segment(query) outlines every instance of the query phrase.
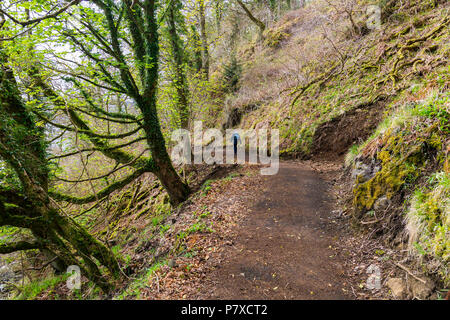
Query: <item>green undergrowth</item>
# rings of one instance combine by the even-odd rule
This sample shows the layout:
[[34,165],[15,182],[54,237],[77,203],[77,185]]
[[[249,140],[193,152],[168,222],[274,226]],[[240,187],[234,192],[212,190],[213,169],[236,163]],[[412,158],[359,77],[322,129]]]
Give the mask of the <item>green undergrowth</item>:
[[52,295],[52,291],[60,284],[66,281],[70,274],[64,274],[59,276],[50,276],[46,279],[33,281],[27,284],[20,288],[19,287],[20,293],[14,298],[17,300],[31,300],[35,299],[41,294],[45,292],[48,295]]
[[437,273],[443,280],[445,286],[450,286],[450,272],[449,268],[450,256],[450,175],[449,172],[440,171],[432,175],[428,180],[425,186],[419,188],[415,191],[406,214],[407,224],[407,228],[409,235],[409,247],[410,253],[418,259],[423,267],[424,271],[431,273]]
[[[424,271],[441,279],[445,285],[449,286],[450,232],[450,209],[449,205],[450,185],[448,150],[448,143],[450,136],[450,93],[439,86],[430,88],[429,82],[424,82],[428,85],[419,84],[401,95],[391,107],[389,114],[378,127],[371,137],[359,146],[353,146],[347,155],[347,165],[354,165],[358,162],[368,163],[379,168],[368,181],[363,175],[356,176],[353,186],[354,217],[358,220],[366,219],[374,210],[378,217],[388,216],[396,207],[401,209],[401,221],[405,221],[408,240],[408,250]],[[384,197],[392,201],[392,207],[380,212],[374,209],[378,200]],[[439,85],[440,79],[446,78],[446,85],[450,84],[448,69],[441,69],[432,74]],[[389,220],[389,224],[384,226],[385,230],[396,229],[392,224],[394,220]]]
[[115,300],[140,299],[142,290],[150,283],[156,280],[156,276],[155,275],[158,270],[162,267],[167,264],[168,261],[165,259],[161,259],[155,263],[139,276],[131,281],[125,290],[114,298]]

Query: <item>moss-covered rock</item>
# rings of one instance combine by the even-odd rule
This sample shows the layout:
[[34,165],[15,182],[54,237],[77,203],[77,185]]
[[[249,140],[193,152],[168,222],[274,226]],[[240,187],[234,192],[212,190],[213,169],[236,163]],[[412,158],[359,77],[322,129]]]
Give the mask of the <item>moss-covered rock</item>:
[[425,158],[422,152],[423,144],[411,146],[407,144],[400,133],[396,134],[391,132],[387,132],[385,137],[387,141],[376,157],[377,161],[380,162],[381,168],[374,177],[365,182],[361,182],[362,176],[356,176],[356,185],[353,191],[354,195],[354,205],[359,213],[363,211],[372,209],[375,203],[380,197],[385,196],[390,199],[403,187],[406,182],[413,182],[420,173],[416,169],[423,166]]
[[[382,168],[370,179],[362,175],[357,175],[353,192],[353,201],[357,218],[366,211],[371,210],[379,197],[385,196],[390,199],[399,192],[407,184],[411,186],[420,176],[426,174],[426,167],[433,163],[444,166],[447,161],[445,154],[445,144],[448,138],[448,116],[447,105],[449,94],[431,94],[429,99],[416,104],[406,105],[394,111],[392,116],[382,123],[374,136],[360,148],[361,155],[368,154],[368,161],[378,165]],[[369,152],[374,148],[375,152]],[[356,161],[354,167],[358,165]]]
[[[449,113],[450,94],[424,89],[428,97],[391,110],[392,115],[383,122],[372,137],[358,148],[353,165],[355,174],[353,189],[354,216],[356,221],[362,220],[366,213],[390,210],[388,216],[395,215],[395,219],[384,220],[382,229],[400,230],[394,223],[406,224],[409,253],[416,258],[423,270],[436,278],[441,278],[445,285],[450,285],[449,267],[450,252],[450,173],[448,169]],[[380,170],[370,175],[366,175],[374,165],[379,166]],[[358,170],[361,166],[365,170]],[[420,97],[422,92],[417,92]],[[360,164],[365,161],[365,165]]]

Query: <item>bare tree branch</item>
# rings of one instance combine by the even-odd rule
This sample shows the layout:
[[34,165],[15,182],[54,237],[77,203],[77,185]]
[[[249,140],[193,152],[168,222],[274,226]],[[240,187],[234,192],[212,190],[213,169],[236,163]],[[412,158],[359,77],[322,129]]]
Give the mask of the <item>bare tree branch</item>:
[[15,18],[2,9],[0,7],[0,13],[4,14],[5,16],[15,23],[20,25],[24,27],[32,24],[40,22],[47,19],[55,18],[62,13],[72,6],[79,4],[79,3],[84,0],[73,0],[66,5],[60,9],[52,13],[48,13],[44,16],[38,18],[32,19],[25,21],[21,21]]

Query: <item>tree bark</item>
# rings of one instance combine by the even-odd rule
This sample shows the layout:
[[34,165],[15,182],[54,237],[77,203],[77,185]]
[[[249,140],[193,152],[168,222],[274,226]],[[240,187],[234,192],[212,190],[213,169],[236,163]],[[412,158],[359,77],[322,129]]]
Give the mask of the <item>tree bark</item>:
[[191,192],[188,185],[183,182],[175,170],[173,166],[166,147],[164,137],[162,133],[156,106],[156,93],[158,78],[159,45],[158,36],[158,25],[156,21],[156,15],[155,8],[150,6],[146,9],[147,29],[147,56],[153,64],[148,70],[145,79],[145,84],[144,93],[136,100],[143,116],[143,126],[154,163],[154,173],[168,193],[172,205],[177,205],[186,200]]
[[181,40],[178,34],[176,26],[176,16],[177,4],[176,0],[171,0],[168,15],[168,24],[173,60],[173,64],[175,72],[175,79],[174,83],[177,93],[177,102],[180,120],[180,127],[183,129],[188,129],[189,125],[189,114],[188,91],[185,71],[184,70],[184,56],[183,49],[181,45]]
[[205,9],[204,0],[198,0],[199,2],[199,10],[200,30],[202,46],[202,69],[206,80],[210,79],[209,78],[209,64],[210,66],[209,57],[209,52],[207,39],[206,24]]
[[146,133],[147,141],[153,157],[155,169],[154,173],[159,179],[169,195],[171,204],[175,206],[183,202],[188,198],[190,191],[188,185],[183,182],[175,170],[173,166],[165,145],[165,141],[159,125],[159,121],[156,111],[156,104],[155,97],[153,97],[149,100],[144,102],[144,106],[140,107],[143,111],[144,121],[144,130]]
[[240,0],[236,0],[238,3],[246,13],[247,15],[250,19],[253,22],[257,25],[259,29],[259,34],[261,40],[263,37],[263,32],[265,31],[266,25],[260,20],[254,16],[244,3]]
[[201,46],[199,46],[200,41],[200,37],[198,32],[195,26],[191,24],[192,38],[192,39],[194,43],[194,54],[193,63],[195,67],[196,72],[199,73],[202,71],[202,50]]

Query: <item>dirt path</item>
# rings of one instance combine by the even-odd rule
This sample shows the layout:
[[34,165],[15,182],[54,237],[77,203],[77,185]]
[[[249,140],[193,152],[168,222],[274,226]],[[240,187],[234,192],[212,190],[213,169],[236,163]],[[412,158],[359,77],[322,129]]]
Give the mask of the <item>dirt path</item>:
[[329,213],[334,210],[333,201],[329,194],[329,185],[318,173],[305,164],[290,162],[281,162],[279,174],[263,177],[263,190],[255,197],[259,199],[251,208],[250,212],[238,227],[233,244],[222,253],[222,261],[208,277],[207,281],[208,285],[203,288],[203,296],[212,299],[350,299],[349,292],[344,289],[345,283],[343,260],[335,246],[340,235],[339,230]]

